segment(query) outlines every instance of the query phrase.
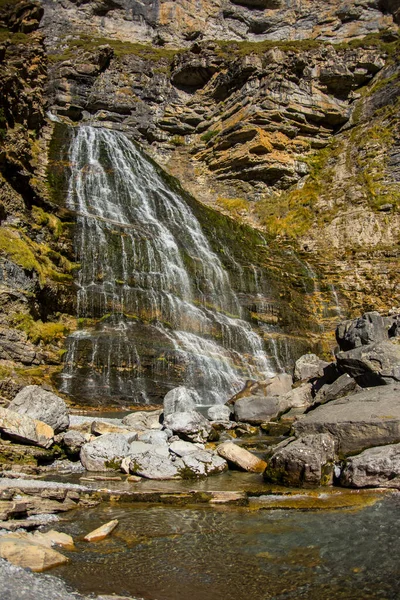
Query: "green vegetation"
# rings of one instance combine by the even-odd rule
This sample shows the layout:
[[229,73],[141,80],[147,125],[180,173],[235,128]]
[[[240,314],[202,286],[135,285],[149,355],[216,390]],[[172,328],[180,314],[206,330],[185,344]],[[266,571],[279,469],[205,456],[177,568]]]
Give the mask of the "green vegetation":
[[29,34],[21,33],[20,32],[16,33],[12,33],[8,28],[0,27],[0,43],[5,43],[3,42],[9,41],[10,43],[15,45],[20,44],[29,44],[32,40]]
[[41,320],[35,321],[30,314],[22,313],[17,313],[13,315],[13,323],[17,329],[25,332],[33,343],[37,344],[42,341],[43,343],[47,344],[63,338],[70,332],[70,326],[65,323],[59,322],[47,322],[43,323]]
[[276,48],[285,51],[291,51],[297,53],[303,52],[323,47],[326,43],[321,41],[310,39],[304,39],[306,40],[284,41],[274,41],[268,40],[260,42],[255,42],[243,41],[238,42],[234,41],[217,41],[217,53],[224,58],[228,59],[232,59],[232,56],[237,57],[241,57],[253,54],[261,56],[270,50]]
[[220,206],[231,213],[235,215],[240,215],[244,212],[248,212],[250,204],[247,200],[240,198],[230,198],[218,197],[216,204]]
[[59,218],[52,214],[46,213],[42,208],[34,206],[32,209],[32,215],[35,222],[38,226],[47,226],[52,233],[55,240],[58,240],[63,230],[63,226]]
[[208,131],[200,137],[201,141],[207,143],[213,138],[220,133],[220,130],[212,130]]
[[74,57],[78,50],[93,52],[98,50],[100,46],[107,45],[113,49],[116,56],[120,58],[125,56],[132,55],[138,56],[144,60],[148,60],[154,62],[158,62],[162,60],[172,61],[176,54],[182,52],[182,50],[146,45],[118,40],[109,38],[95,37],[86,34],[82,34],[79,38],[68,41],[68,47],[59,54],[49,56],[50,61],[55,62],[67,60]]
[[170,141],[173,145],[177,147],[184,146],[185,144],[185,140],[184,136],[179,135],[175,135],[171,137]]

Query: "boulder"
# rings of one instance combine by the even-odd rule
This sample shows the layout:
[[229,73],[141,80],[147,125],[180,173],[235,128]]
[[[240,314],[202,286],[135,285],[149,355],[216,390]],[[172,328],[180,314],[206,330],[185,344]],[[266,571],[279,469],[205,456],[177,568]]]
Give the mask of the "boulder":
[[71,456],[76,456],[79,454],[82,447],[87,441],[81,432],[73,430],[69,430],[71,431],[66,432],[63,438],[63,444],[67,454]]
[[208,420],[204,416],[197,412],[193,411],[174,413],[166,417],[164,423],[166,427],[170,429],[181,438],[194,442],[201,442],[206,441],[212,429],[212,428]]
[[385,446],[370,448],[358,455],[347,459],[345,466],[341,474],[340,481],[341,485],[351,487],[361,488],[366,487],[379,487],[400,489],[400,444],[394,444]]
[[43,422],[52,427],[56,434],[66,430],[69,425],[69,413],[66,403],[58,396],[36,385],[31,385],[24,388],[18,393],[10,404],[8,408],[20,414],[25,414],[32,418]]
[[395,338],[396,342],[387,341],[381,342],[367,346],[363,345],[346,352],[339,352],[337,355],[337,363],[339,368],[344,372],[353,377],[360,386],[364,387],[389,384],[400,380],[400,338]]
[[228,465],[225,459],[218,455],[208,451],[197,448],[193,452],[183,455],[181,459],[184,464],[184,469],[181,474],[185,478],[206,476],[226,471],[228,469]]
[[54,432],[52,428],[44,422],[34,419],[27,415],[18,413],[11,410],[0,407],[0,430],[12,438],[22,443],[35,445],[40,447],[49,448],[52,444],[54,440]]
[[196,403],[194,397],[195,399],[195,393],[191,390],[183,386],[180,386],[169,391],[165,396],[163,401],[164,411],[164,417],[165,417],[176,412],[184,412],[191,411],[195,410]]
[[273,454],[264,473],[264,478],[267,482],[276,484],[299,487],[303,486],[328,485],[332,483],[335,457],[335,441],[333,437],[328,434],[317,434],[315,435],[307,435],[296,440],[280,449]]
[[69,559],[51,548],[47,548],[42,545],[30,543],[29,541],[10,535],[0,537],[0,557],[5,559],[13,564],[24,568],[28,568],[35,572],[42,572],[57,566],[67,563]]
[[319,433],[330,433],[338,443],[338,451],[341,456],[346,456],[359,453],[367,448],[400,442],[400,385],[377,387],[362,391],[348,397],[338,399],[318,407],[293,425],[297,437]]
[[217,447],[217,454],[230,463],[243,470],[248,472],[259,473],[263,472],[266,468],[267,464],[256,456],[245,449],[231,442],[225,442]]
[[151,430],[138,435],[138,441],[144,442],[148,444],[159,445],[166,445],[168,438],[168,433],[164,431],[158,430]]
[[131,458],[130,466],[129,469],[131,473],[150,479],[159,480],[180,479],[185,466],[182,460],[178,458],[174,461],[172,461],[169,455],[164,455],[156,450],[160,447],[147,445],[149,450],[137,454]]
[[134,412],[128,415],[122,420],[122,424],[127,426],[127,428],[133,431],[145,431],[151,429],[162,429],[162,426],[160,422],[160,418],[162,413],[162,409],[151,411],[140,411]]
[[313,388],[312,383],[304,383],[288,391],[281,399],[281,403],[286,409],[297,408],[301,408],[310,406],[313,402],[312,392]]
[[281,373],[267,381],[266,390],[266,396],[278,396],[283,395],[287,393],[291,390],[292,386],[292,379],[291,375],[285,373]]
[[209,420],[214,421],[229,421],[230,419],[231,411],[228,406],[224,405],[214,405],[209,408],[207,415]]
[[270,397],[254,396],[249,396],[251,397],[242,398],[237,401],[234,406],[235,420],[256,425],[276,417],[287,408],[282,402],[281,398],[274,396]]
[[391,337],[398,335],[397,331],[400,319],[398,315],[392,315],[388,317],[382,317],[378,312],[374,311],[366,313],[361,317],[354,320],[348,320],[339,324],[336,330],[336,339],[341,350],[348,351],[364,345],[368,345],[387,340]]
[[131,436],[122,434],[107,434],[97,438],[91,442],[83,445],[80,454],[80,458],[83,466],[89,471],[105,471],[112,469],[119,468],[121,462],[124,457],[128,456],[130,449]]
[[196,444],[182,440],[178,440],[180,441],[175,441],[170,444],[169,448],[170,452],[171,452],[181,457],[188,454],[198,451],[199,449],[204,450],[204,444]]
[[125,427],[120,426],[112,423],[108,423],[104,421],[98,421],[96,420],[91,423],[91,434],[99,436],[113,433],[117,433],[126,434],[131,432]]
[[319,378],[324,376],[324,369],[328,367],[330,363],[327,362],[320,359],[317,355],[311,353],[302,356],[297,360],[295,364],[294,375],[294,381],[305,381]]
[[361,390],[356,381],[346,373],[339,377],[336,381],[331,384],[325,384],[318,392],[315,397],[314,402],[316,404],[323,404],[330,401],[356,393]]
[[83,540],[90,542],[100,541],[104,539],[110,535],[112,531],[116,528],[119,522],[116,518],[102,525],[85,536]]

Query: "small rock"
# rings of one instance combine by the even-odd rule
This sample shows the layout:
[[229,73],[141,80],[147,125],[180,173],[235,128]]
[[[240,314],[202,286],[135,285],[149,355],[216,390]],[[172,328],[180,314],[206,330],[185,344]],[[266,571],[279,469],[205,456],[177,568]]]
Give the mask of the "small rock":
[[249,396],[251,397],[242,398],[237,401],[234,406],[235,420],[256,425],[276,417],[285,410],[285,406],[280,398],[276,396],[268,397],[270,396]]
[[87,440],[84,435],[82,435],[79,431],[71,430],[66,432],[63,438],[63,444],[65,448],[68,455],[72,456],[76,456],[79,454],[80,450]]
[[231,442],[225,442],[217,447],[217,453],[223,458],[241,469],[249,472],[260,473],[264,471],[267,465],[264,461],[260,459],[248,451]]
[[339,377],[336,381],[329,385],[324,385],[315,396],[314,403],[317,404],[324,404],[330,401],[343,397],[348,396],[361,390],[356,381],[346,373]]
[[84,539],[85,541],[92,542],[99,541],[104,539],[116,528],[119,522],[115,519],[107,523],[94,530],[85,536]]
[[383,446],[368,449],[358,455],[348,458],[341,474],[340,481],[341,485],[351,487],[361,488],[366,487],[378,487],[400,489],[400,444]]

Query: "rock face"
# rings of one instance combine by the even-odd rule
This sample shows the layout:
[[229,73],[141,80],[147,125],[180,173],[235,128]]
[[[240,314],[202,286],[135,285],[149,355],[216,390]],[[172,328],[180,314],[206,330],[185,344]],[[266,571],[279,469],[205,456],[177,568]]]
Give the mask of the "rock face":
[[264,471],[267,463],[245,449],[231,442],[225,442],[217,447],[217,451],[220,456],[240,469],[248,472],[259,473]]
[[400,386],[395,385],[371,388],[347,397],[332,401],[315,409],[293,425],[297,436],[301,436],[320,433],[330,433],[338,442],[338,453],[342,456],[359,453],[367,448],[400,442]]
[[92,441],[82,446],[80,453],[81,462],[86,469],[90,471],[106,471],[110,469],[115,468],[119,465],[124,457],[128,456],[130,449],[130,442],[133,436],[118,434],[103,435]]
[[304,435],[276,452],[270,459],[264,474],[265,481],[273,483],[290,486],[309,486],[328,485],[332,483],[335,457],[335,441],[333,437],[328,434]]
[[384,317],[375,311],[366,313],[360,318],[353,320],[348,320],[340,323],[336,330],[336,339],[342,351],[348,351],[359,347],[376,343],[386,341],[399,335],[399,315]]
[[48,448],[53,444],[54,438],[54,431],[50,426],[40,421],[34,419],[26,415],[20,414],[10,410],[4,409],[0,407],[0,430],[12,438],[23,443],[36,445],[44,448]]
[[61,398],[50,392],[43,389],[39,386],[27,386],[21,390],[10,404],[9,409],[21,414],[25,414],[34,419],[42,421],[52,427],[56,434],[66,430],[69,425],[69,412],[65,402]]
[[400,489],[400,444],[394,444],[375,448],[371,448],[356,456],[347,459],[345,466],[341,474],[340,481],[341,485],[360,488],[365,487],[379,487]]
[[346,352],[339,352],[337,355],[337,361],[339,368],[347,373],[352,377],[363,387],[388,384],[400,381],[400,345],[399,340],[397,337],[395,342],[388,341],[384,341],[368,345],[361,345],[353,349]]
[[166,417],[164,423],[165,426],[184,439],[194,442],[204,442],[208,437],[212,429],[208,420],[199,413],[193,411],[174,413]]
[[173,389],[169,392],[168,392],[164,398],[163,404],[164,406],[164,417],[177,412],[184,412],[191,411],[195,410],[195,402],[193,398],[193,393],[185,387],[181,386]]

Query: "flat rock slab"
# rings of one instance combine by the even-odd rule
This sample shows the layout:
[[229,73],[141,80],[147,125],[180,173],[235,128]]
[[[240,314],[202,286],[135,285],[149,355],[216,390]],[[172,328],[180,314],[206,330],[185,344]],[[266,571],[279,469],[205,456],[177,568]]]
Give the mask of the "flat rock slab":
[[11,534],[0,537],[0,557],[5,559],[15,565],[25,568],[29,568],[35,572],[42,572],[57,566],[67,563],[69,559],[56,551],[38,544],[33,544],[28,541],[15,536],[15,534]]
[[329,433],[336,439],[339,455],[346,456],[359,453],[368,448],[400,442],[400,385],[388,385],[375,387],[341,399],[335,400],[317,408],[298,421],[293,426],[297,437],[310,434],[321,433]]
[[95,530],[91,532],[84,537],[84,540],[90,542],[100,541],[104,539],[117,527],[119,523],[117,519],[116,519],[104,524]]
[[38,446],[48,448],[53,444],[54,438],[54,431],[50,426],[43,422],[32,418],[28,415],[20,414],[14,411],[0,407],[0,430],[12,438],[21,442]]
[[226,442],[217,447],[217,451],[220,456],[229,462],[242,469],[248,472],[259,473],[263,472],[266,468],[267,464],[256,456],[248,451],[231,442]]

